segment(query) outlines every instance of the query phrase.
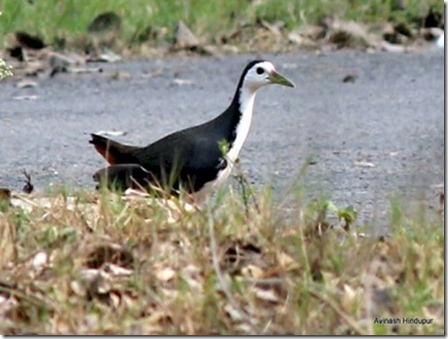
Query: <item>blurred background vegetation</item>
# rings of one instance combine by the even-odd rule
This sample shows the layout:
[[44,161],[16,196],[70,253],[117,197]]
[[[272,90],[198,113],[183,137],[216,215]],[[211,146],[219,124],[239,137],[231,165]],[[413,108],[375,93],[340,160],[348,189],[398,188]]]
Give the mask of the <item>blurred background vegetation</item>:
[[167,32],[163,39],[170,38],[177,22],[181,20],[197,35],[212,43],[219,41],[218,36],[222,36],[243,23],[251,24],[261,20],[271,23],[281,21],[284,30],[290,30],[307,25],[317,24],[329,16],[343,20],[353,20],[364,23],[380,22],[405,23],[416,28],[423,27],[430,11],[440,19],[443,15],[443,2],[439,0],[290,0],[286,1],[270,0],[134,0],[97,0],[93,1],[73,0],[0,0],[0,9],[3,13],[0,17],[0,43],[4,44],[8,33],[22,31],[39,36],[50,44],[63,47],[66,39],[85,35],[90,24],[97,15],[106,12],[114,12],[120,19],[120,39],[127,44],[138,44],[154,38],[161,29]]

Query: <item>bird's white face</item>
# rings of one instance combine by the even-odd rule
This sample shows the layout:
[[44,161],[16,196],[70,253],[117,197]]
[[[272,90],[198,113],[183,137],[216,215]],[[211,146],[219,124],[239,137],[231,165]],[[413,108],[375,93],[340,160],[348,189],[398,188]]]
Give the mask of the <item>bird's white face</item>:
[[292,87],[296,86],[289,80],[283,76],[276,72],[274,65],[271,62],[265,61],[254,64],[248,71],[245,76],[243,86],[250,88],[251,91],[255,91],[261,87],[268,84],[277,84]]

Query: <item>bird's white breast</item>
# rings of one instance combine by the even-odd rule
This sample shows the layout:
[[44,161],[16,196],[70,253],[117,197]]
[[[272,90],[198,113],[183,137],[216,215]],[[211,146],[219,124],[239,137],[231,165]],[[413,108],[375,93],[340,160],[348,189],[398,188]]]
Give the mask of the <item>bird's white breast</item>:
[[241,118],[236,128],[236,137],[233,143],[226,156],[227,160],[233,164],[238,157],[240,152],[249,132],[251,123],[254,103],[255,97],[255,92],[247,88],[243,87],[240,94],[240,106]]
[[199,191],[194,194],[195,200],[199,203],[204,201],[208,194],[220,187],[224,181],[228,178],[238,157],[244,143],[248,135],[250,128],[255,97],[255,91],[248,88],[242,87],[240,95],[240,111],[242,116],[236,128],[236,137],[225,157],[227,161],[227,166],[223,169],[219,171],[215,180],[207,183]]

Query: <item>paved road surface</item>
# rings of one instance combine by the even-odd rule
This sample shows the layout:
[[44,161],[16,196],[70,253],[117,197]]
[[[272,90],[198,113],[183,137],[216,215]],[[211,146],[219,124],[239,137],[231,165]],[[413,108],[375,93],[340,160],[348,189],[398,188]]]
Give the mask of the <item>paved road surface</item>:
[[[277,64],[277,69],[295,81],[297,88],[293,89],[277,86],[264,87],[257,96],[252,128],[241,156],[243,170],[257,184],[269,183],[280,193],[310,157],[313,161],[301,182],[309,196],[317,196],[321,192],[329,194],[338,205],[354,204],[360,212],[361,223],[380,217],[387,208],[390,194],[394,194],[407,203],[416,202],[423,196],[433,204],[444,180],[444,67],[442,50],[433,50],[420,54],[409,54],[344,52],[324,54],[261,55]],[[36,88],[18,89],[14,80],[0,84],[0,185],[19,190],[23,186],[21,170],[26,169],[32,172],[37,190],[43,192],[62,183],[75,187],[93,188],[91,174],[105,163],[88,143],[89,133],[104,130],[116,130],[128,132],[116,140],[144,145],[178,129],[208,120],[223,110],[231,99],[241,70],[254,56],[245,55],[218,59],[213,58],[177,59],[102,64],[103,72],[99,74],[59,74],[51,79],[42,79]],[[17,100],[15,96],[36,95],[37,100]],[[355,81],[342,82],[347,75],[354,75]],[[111,75],[117,71],[124,75],[115,80]]]

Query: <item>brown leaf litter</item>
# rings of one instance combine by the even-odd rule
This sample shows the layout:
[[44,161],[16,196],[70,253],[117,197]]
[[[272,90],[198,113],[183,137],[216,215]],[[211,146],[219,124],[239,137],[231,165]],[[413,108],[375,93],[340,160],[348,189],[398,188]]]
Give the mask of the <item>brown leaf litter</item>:
[[[301,216],[289,227],[272,229],[272,223],[252,206],[226,201],[208,210],[201,210],[177,200],[152,199],[146,193],[130,191],[125,195],[92,193],[84,196],[68,196],[40,197],[4,191],[12,206],[0,213],[0,223],[7,226],[0,229],[0,245],[3,249],[0,265],[2,274],[0,285],[0,331],[10,334],[28,332],[62,334],[203,334],[207,333],[260,334],[291,334],[310,333],[373,334],[373,317],[400,316],[407,313],[406,304],[414,295],[417,281],[426,281],[431,302],[421,313],[438,320],[432,329],[439,329],[443,313],[443,281],[436,278],[443,268],[443,259],[435,243],[405,242],[404,233],[399,232],[392,237],[361,237],[348,229],[340,232],[327,221],[321,212],[309,214],[308,222]],[[386,330],[410,333],[426,333],[422,327],[404,327]],[[212,222],[213,233],[204,224]]]

